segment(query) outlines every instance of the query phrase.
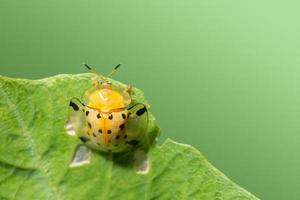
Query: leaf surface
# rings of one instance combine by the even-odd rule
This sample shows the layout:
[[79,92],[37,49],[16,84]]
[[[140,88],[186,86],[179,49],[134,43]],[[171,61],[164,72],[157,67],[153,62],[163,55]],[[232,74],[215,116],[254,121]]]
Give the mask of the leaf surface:
[[[154,144],[146,153],[140,150],[123,154],[110,154],[91,151],[83,146],[76,136],[70,136],[66,130],[65,125],[68,119],[69,101],[72,97],[81,97],[91,85],[91,74],[81,74],[77,75],[61,75],[39,80],[14,79],[0,76],[0,181],[0,199],[23,199],[69,200],[135,199],[241,199],[258,199],[234,183],[211,165],[199,151],[188,145],[180,144],[168,139],[162,145]],[[147,143],[154,141],[160,131],[154,117],[150,114]],[[141,91],[134,88],[132,94],[134,100],[148,105]],[[113,81],[114,84],[123,84]],[[82,160],[86,162],[76,162]]]

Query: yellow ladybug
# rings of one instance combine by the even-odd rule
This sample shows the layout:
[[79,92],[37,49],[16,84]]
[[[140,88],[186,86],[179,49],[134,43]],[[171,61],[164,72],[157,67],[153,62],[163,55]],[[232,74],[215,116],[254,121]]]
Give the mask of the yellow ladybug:
[[[147,129],[148,121],[148,114],[146,106],[141,103],[133,103],[130,95],[131,87],[129,85],[125,88],[112,84],[107,78],[96,76],[94,79],[94,86],[85,93],[86,100],[83,104],[79,99],[74,97],[70,102],[71,112],[71,121],[76,132],[81,140],[88,146],[95,149],[107,152],[121,152],[126,151],[138,145],[143,138]],[[120,67],[119,63],[107,77],[109,77]],[[92,68],[86,64],[84,64],[87,68],[96,74]],[[100,81],[96,80],[100,78]]]

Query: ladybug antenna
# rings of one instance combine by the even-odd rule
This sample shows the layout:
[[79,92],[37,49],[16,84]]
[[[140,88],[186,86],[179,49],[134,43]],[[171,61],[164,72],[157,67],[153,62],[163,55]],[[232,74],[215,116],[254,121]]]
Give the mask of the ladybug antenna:
[[[96,70],[95,70],[88,65],[89,64],[83,63],[84,66],[90,71],[96,75],[98,75],[103,81],[104,77],[103,76],[99,76],[99,75]],[[105,80],[104,79],[104,81],[105,81]]]
[[88,65],[89,64],[84,63],[83,64],[87,69],[93,73],[97,74],[97,72]]
[[111,77],[117,70],[121,65],[122,64],[117,64],[119,65],[116,65],[113,69],[107,76],[107,77]]

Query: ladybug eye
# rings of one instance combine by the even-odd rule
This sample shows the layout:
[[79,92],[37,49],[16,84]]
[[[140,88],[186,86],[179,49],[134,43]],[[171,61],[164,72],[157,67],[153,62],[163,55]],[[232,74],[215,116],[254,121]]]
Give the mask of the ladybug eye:
[[112,82],[110,81],[108,81],[107,84],[112,85]]
[[103,85],[103,81],[99,81],[100,86],[102,83]]

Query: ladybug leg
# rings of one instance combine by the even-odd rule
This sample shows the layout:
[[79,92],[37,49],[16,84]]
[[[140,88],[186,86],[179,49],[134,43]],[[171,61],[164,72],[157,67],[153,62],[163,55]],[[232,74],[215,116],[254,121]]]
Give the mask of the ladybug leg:
[[130,104],[132,100],[130,94],[132,87],[131,85],[127,85],[123,92],[123,96],[125,97],[125,104],[128,105]]
[[124,93],[127,92],[125,93],[130,93],[132,88],[132,86],[131,85],[127,85],[124,91]]

